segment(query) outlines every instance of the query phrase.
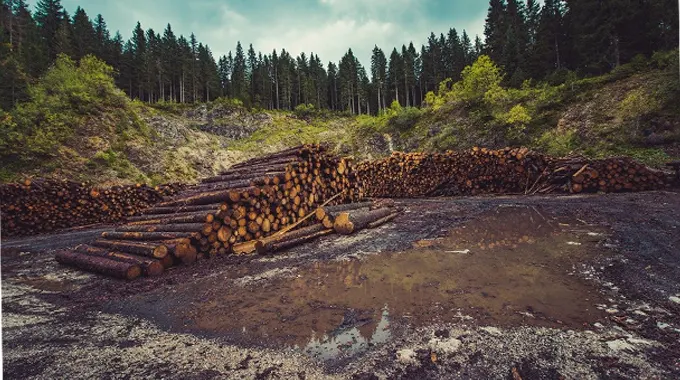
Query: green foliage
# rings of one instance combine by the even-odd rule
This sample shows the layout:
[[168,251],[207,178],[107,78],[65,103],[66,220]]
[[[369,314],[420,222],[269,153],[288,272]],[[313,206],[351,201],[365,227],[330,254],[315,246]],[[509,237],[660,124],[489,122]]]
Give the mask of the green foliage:
[[535,145],[548,154],[556,156],[565,156],[573,152],[578,148],[579,142],[577,132],[574,130],[560,131],[555,129],[551,129],[543,133],[540,138],[536,141]]
[[125,179],[133,179],[139,182],[147,182],[148,178],[138,169],[121,153],[110,149],[97,152],[92,159],[87,162],[86,166],[91,170],[107,169],[113,171],[118,178]]
[[628,93],[628,94],[619,105],[619,113],[622,118],[626,119],[639,121],[640,118],[659,109],[659,105],[658,101],[644,90],[642,89],[636,89]]
[[671,72],[676,74],[678,73],[679,59],[679,53],[678,49],[667,51],[658,51],[653,54],[651,60],[651,64],[655,67],[662,70],[667,70]]
[[462,100],[471,100],[483,98],[490,91],[495,91],[499,88],[503,78],[500,68],[486,55],[481,55],[474,64],[465,68],[462,73],[462,81],[455,84],[452,90],[452,94],[459,94]]
[[124,107],[128,101],[123,92],[116,88],[112,77],[113,69],[102,61],[92,56],[83,57],[79,65],[66,56],[60,55],[55,64],[38,83],[29,87],[30,101],[19,105],[3,121],[3,130],[0,140],[3,156],[14,156],[27,161],[38,159],[47,156],[53,156],[57,153],[56,148],[74,134],[87,118],[97,117],[107,109]]

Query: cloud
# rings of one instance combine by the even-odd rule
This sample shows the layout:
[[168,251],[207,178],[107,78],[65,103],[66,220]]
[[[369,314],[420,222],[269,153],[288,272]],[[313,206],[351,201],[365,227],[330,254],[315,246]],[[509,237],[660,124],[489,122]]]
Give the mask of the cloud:
[[[294,55],[313,52],[319,55],[323,62],[338,61],[349,47],[364,65],[369,66],[372,47],[377,44],[388,55],[394,47],[400,48],[413,42],[418,51],[431,32],[446,34],[449,28],[454,27],[460,32],[465,29],[473,40],[476,33],[482,36],[488,2],[477,0],[286,0],[194,0],[190,2],[179,0],[157,0],[119,0],[114,2],[107,1],[89,2],[83,6],[91,17],[101,12],[113,33],[119,29],[125,38],[129,38],[138,19],[145,29],[152,28],[160,34],[169,22],[175,33],[189,36],[193,31],[200,42],[209,45],[216,57],[235,50],[237,41],[241,42],[245,50],[251,42],[256,50],[265,53],[284,48]],[[63,4],[71,14],[83,0],[62,0]],[[29,0],[33,6],[38,0]]]
[[287,51],[293,55],[297,55],[302,52],[308,53],[313,52],[321,57],[325,61],[338,61],[348,48],[352,48],[354,53],[366,64],[366,56],[370,56],[370,51],[375,43],[387,44],[395,34],[399,33],[397,28],[393,23],[374,20],[359,21],[349,18],[342,18],[326,22],[321,25],[298,25],[297,27],[281,29],[274,33],[260,37],[254,43],[265,52],[271,52],[274,48],[280,51],[281,47],[285,47]]

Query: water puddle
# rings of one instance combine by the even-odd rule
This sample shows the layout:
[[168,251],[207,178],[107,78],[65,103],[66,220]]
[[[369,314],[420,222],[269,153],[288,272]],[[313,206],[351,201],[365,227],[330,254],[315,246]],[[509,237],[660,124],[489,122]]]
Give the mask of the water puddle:
[[441,322],[464,322],[501,326],[533,325],[575,328],[583,328],[604,316],[594,305],[603,302],[596,289],[571,274],[575,265],[600,252],[598,242],[604,238],[603,232],[578,220],[554,217],[535,207],[500,207],[454,229],[445,238],[415,242],[402,252],[374,255],[365,258],[335,262],[319,262],[294,272],[293,276],[235,286],[232,281],[201,283],[177,292],[191,292],[191,307],[176,307],[169,311],[189,329],[216,334],[255,344],[281,344],[294,347],[322,360],[356,354],[390,340],[398,326],[421,326]]

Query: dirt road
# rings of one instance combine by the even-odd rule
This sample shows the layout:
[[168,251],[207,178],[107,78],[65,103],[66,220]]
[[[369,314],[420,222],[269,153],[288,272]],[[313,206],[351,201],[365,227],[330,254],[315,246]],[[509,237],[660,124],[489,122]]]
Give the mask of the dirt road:
[[348,237],[331,236],[269,257],[223,257],[171,270],[159,278],[124,283],[56,265],[49,250],[92,240],[103,229],[78,231],[41,238],[5,241],[2,247],[2,285],[4,374],[9,378],[166,378],[189,379],[232,378],[348,378],[352,379],[399,378],[527,378],[680,378],[680,194],[668,192],[567,197],[508,197],[402,200],[406,212],[390,224]]

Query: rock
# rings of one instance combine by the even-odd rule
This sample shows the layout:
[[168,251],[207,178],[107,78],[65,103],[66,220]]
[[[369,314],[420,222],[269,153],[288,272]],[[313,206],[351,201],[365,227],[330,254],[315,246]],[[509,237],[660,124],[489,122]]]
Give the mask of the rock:
[[414,350],[410,349],[404,349],[397,351],[396,355],[397,359],[400,363],[407,364],[414,364],[417,362],[416,357],[416,353]]
[[457,352],[462,344],[460,340],[453,338],[446,339],[432,338],[428,344],[431,350],[436,351],[442,353],[452,353]]
[[671,296],[670,298],[669,296],[669,300],[674,303],[679,304],[680,304],[680,297],[675,296]]
[[482,327],[479,329],[491,335],[496,336],[501,336],[502,334],[501,330],[496,327],[488,326],[486,327]]

